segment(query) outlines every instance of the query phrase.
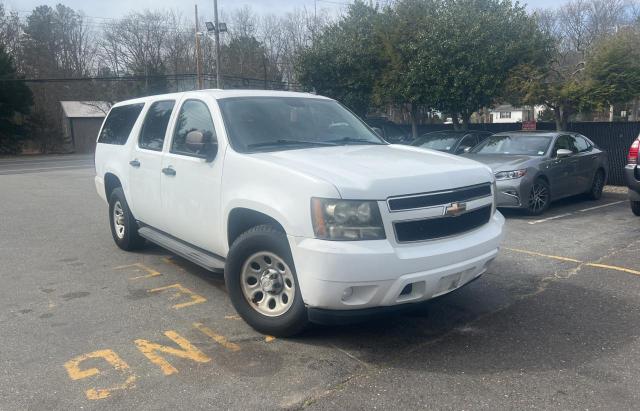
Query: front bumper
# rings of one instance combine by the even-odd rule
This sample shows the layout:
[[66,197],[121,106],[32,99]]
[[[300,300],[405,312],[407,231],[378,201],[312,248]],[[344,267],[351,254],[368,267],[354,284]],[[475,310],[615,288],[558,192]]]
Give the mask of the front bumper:
[[496,181],[497,193],[497,207],[502,208],[521,208],[526,207],[529,194],[531,190],[531,184],[526,177],[507,180],[500,180]]
[[503,233],[504,217],[497,211],[487,224],[475,230],[455,237],[412,244],[394,245],[388,240],[371,241],[339,242],[288,236],[302,296],[306,305],[313,309],[342,310],[358,310],[376,307],[393,306],[426,300],[445,294],[462,286],[481,275],[496,256]]
[[108,200],[106,197],[106,193],[105,189],[104,180],[103,178],[99,176],[95,176],[94,181],[96,190],[99,197],[103,199],[103,201],[108,202]]
[[496,180],[496,186],[497,190],[496,203],[499,208],[523,208],[527,207],[527,204],[533,183],[528,175],[521,178],[515,178],[511,180]]
[[629,189],[629,198],[634,201],[640,201],[640,166],[631,164],[625,167],[625,177],[626,183]]

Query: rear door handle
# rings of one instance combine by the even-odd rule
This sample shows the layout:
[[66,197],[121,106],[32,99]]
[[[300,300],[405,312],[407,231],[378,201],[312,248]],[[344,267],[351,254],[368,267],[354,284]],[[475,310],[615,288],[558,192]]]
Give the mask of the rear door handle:
[[131,166],[136,168],[140,167],[141,163],[136,159],[132,160],[129,163]]
[[162,173],[169,176],[174,176],[176,175],[176,171],[171,167],[167,167],[162,169]]

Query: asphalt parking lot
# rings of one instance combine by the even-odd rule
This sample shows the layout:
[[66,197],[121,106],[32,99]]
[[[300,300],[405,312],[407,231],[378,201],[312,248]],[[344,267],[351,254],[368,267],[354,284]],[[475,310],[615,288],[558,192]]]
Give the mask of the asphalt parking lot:
[[94,192],[92,156],[0,160],[0,409],[158,409],[183,408],[246,409],[526,409],[637,409],[640,398],[640,220],[632,215],[624,193],[608,192],[597,202],[573,198],[554,205],[544,216],[533,218],[507,212],[506,236],[501,253],[489,271],[479,281],[403,314],[354,326],[315,327],[299,338],[283,340],[257,334],[237,317],[227,297],[222,279],[155,246],[136,253],[123,253],[113,244],[107,221],[107,209]]

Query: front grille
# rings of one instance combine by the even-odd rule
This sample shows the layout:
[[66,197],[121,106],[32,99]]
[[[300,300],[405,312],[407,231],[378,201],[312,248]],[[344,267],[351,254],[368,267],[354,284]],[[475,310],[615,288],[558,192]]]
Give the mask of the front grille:
[[441,205],[454,202],[465,202],[473,199],[485,197],[491,195],[491,185],[487,183],[479,185],[464,187],[456,189],[415,195],[403,197],[389,198],[388,205],[390,211],[399,211],[423,208]]
[[487,223],[491,216],[492,206],[485,206],[454,217],[450,216],[399,222],[394,223],[396,238],[399,243],[429,240],[456,235],[479,227]]

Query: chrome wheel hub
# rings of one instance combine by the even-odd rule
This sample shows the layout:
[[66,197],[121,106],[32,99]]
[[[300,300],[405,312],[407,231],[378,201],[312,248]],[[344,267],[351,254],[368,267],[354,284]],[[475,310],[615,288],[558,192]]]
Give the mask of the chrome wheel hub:
[[119,239],[123,239],[125,234],[125,217],[123,208],[119,200],[115,202],[113,209],[113,222],[116,234]]
[[249,257],[244,263],[241,274],[241,282],[243,295],[252,308],[264,316],[277,317],[287,312],[292,305],[295,297],[295,281],[291,270],[282,258],[271,252],[259,252]]
[[282,277],[280,273],[273,269],[269,269],[262,273],[260,280],[261,286],[263,291],[270,294],[277,294],[281,292],[283,288],[283,281]]

